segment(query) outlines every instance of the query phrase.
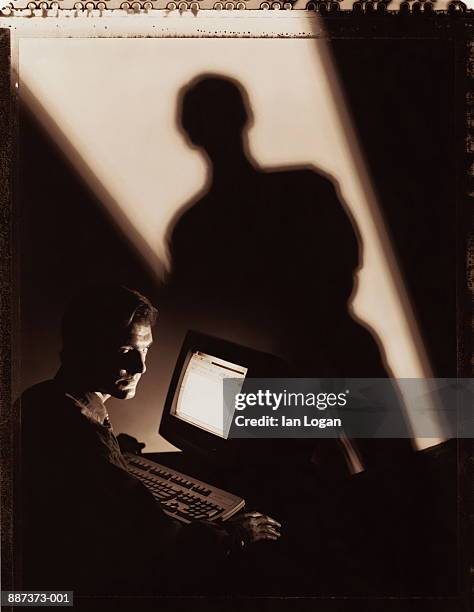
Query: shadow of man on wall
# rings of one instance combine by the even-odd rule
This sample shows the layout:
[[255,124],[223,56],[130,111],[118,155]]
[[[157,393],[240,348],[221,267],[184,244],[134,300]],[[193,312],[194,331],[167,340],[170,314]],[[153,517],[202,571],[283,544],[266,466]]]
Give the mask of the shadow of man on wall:
[[245,324],[248,329],[263,330],[280,354],[292,364],[300,376],[378,377],[386,375],[379,349],[371,334],[349,315],[348,304],[354,285],[354,276],[359,264],[360,239],[350,214],[340,197],[336,182],[329,176],[311,166],[276,168],[261,168],[250,154],[247,134],[253,120],[247,93],[236,80],[216,75],[200,75],[182,90],[178,110],[178,120],[190,146],[199,149],[208,162],[208,182],[198,197],[184,206],[169,225],[168,240],[172,266],[167,288],[181,301],[181,307],[194,313],[206,312]]
[[[238,328],[242,344],[252,344],[252,338],[258,338],[260,346],[281,356],[290,366],[291,375],[300,377],[341,378],[383,378],[387,376],[382,351],[373,334],[350,315],[349,306],[362,245],[350,212],[342,200],[335,180],[312,166],[261,168],[249,151],[248,131],[254,121],[247,93],[236,80],[216,74],[201,74],[181,90],[177,115],[179,125],[190,146],[204,154],[208,165],[208,180],[202,191],[178,212],[167,231],[172,268],[165,289],[173,309],[180,312],[188,326],[226,337]],[[286,589],[291,589],[288,571],[293,574],[295,589],[314,589],[315,575],[332,556],[333,566],[341,561],[364,593],[363,580],[353,568],[365,563],[369,574],[377,564],[368,561],[368,555],[377,560],[380,551],[374,549],[362,560],[363,541],[342,542],[349,531],[366,533],[375,527],[372,519],[377,513],[377,482],[372,482],[361,489],[343,486],[336,495],[328,495],[327,480],[325,486],[317,486],[312,471],[335,473],[346,461],[338,440],[299,440],[276,442],[274,463],[265,477],[266,487],[257,503],[265,505],[265,494],[281,505],[281,514],[289,536],[280,543],[286,563],[274,554],[273,570],[280,573]],[[358,440],[358,452],[365,469],[378,469],[390,458],[408,457],[411,452],[409,439],[401,440]],[[393,555],[398,531],[394,527],[389,535],[384,531],[383,547]],[[320,537],[323,527],[335,535],[332,543]],[[365,514],[366,531],[356,518]],[[384,505],[391,506],[390,493],[385,492]],[[335,586],[326,571],[327,590]],[[336,541],[343,547],[338,551],[328,549]],[[338,527],[345,521],[347,528],[344,534]],[[353,561],[347,564],[349,545]],[[285,495],[285,490],[294,492],[292,499]]]

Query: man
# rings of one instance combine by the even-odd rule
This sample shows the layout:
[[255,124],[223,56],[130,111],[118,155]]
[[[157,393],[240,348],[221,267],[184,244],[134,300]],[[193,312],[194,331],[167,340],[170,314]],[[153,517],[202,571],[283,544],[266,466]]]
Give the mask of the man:
[[258,513],[246,514],[231,523],[219,526],[199,521],[185,527],[168,518],[143,484],[129,473],[109,420],[105,403],[110,397],[129,399],[134,398],[139,380],[146,370],[146,357],[152,343],[152,327],[156,318],[156,310],[146,298],[135,291],[119,286],[102,286],[89,289],[72,302],[63,319],[61,367],[55,378],[27,390],[21,398],[22,434],[23,575],[25,588],[68,589],[84,594],[110,594],[142,592],[169,592],[212,574],[212,568],[247,542],[278,539],[279,523]]

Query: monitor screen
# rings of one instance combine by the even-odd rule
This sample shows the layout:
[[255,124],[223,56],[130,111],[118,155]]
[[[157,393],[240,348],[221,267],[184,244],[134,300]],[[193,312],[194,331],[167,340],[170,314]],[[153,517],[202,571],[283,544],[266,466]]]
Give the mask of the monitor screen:
[[201,351],[195,350],[191,354],[182,378],[178,393],[177,400],[172,409],[172,414],[181,420],[222,438],[226,438],[226,429],[224,420],[223,393],[223,382],[225,378],[241,379],[240,388],[243,384],[248,368]]

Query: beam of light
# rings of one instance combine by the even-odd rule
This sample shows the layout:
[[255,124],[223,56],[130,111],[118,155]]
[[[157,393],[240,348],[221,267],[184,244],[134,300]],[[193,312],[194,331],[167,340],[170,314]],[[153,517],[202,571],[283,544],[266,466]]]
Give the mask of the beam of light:
[[76,148],[66,136],[60,124],[46,109],[25,83],[21,85],[21,99],[40,122],[43,127],[65,156],[99,201],[103,204],[105,209],[109,214],[109,218],[128,239],[141,255],[143,260],[157,277],[161,277],[163,273],[163,263],[158,254],[140,233],[123,208],[117,202],[112,194],[100,179],[95,167],[87,163],[81,154],[80,149]]
[[[26,38],[20,40],[20,94],[74,166],[160,279],[167,264],[165,235],[168,224],[177,210],[196,195],[206,183],[206,164],[198,152],[190,150],[175,125],[175,110],[179,89],[198,73],[217,72],[237,79],[247,89],[255,120],[249,135],[250,152],[262,167],[312,165],[336,177],[343,197],[358,226],[363,242],[363,256],[352,306],[355,316],[377,334],[392,373],[399,378],[431,376],[429,364],[366,170],[324,40],[306,39],[177,38],[134,39]],[[252,32],[270,27],[268,20],[238,19],[233,28]],[[178,27],[214,31],[217,23],[204,17],[195,21],[183,20]],[[287,19],[289,31],[307,31],[309,19]],[[157,444],[148,432],[139,432],[152,449]],[[439,440],[429,439],[418,446],[432,445]],[[285,19],[279,19],[279,28],[284,29]]]

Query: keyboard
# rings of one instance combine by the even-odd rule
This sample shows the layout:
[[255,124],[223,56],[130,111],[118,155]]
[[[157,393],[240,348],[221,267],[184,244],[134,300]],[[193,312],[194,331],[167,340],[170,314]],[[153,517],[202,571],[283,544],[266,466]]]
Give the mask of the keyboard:
[[144,457],[128,453],[123,453],[129,468],[129,472],[139,479],[159,502],[165,513],[183,523],[187,524],[195,520],[224,521],[228,519],[244,507],[245,503],[244,499],[206,483],[154,462]]

